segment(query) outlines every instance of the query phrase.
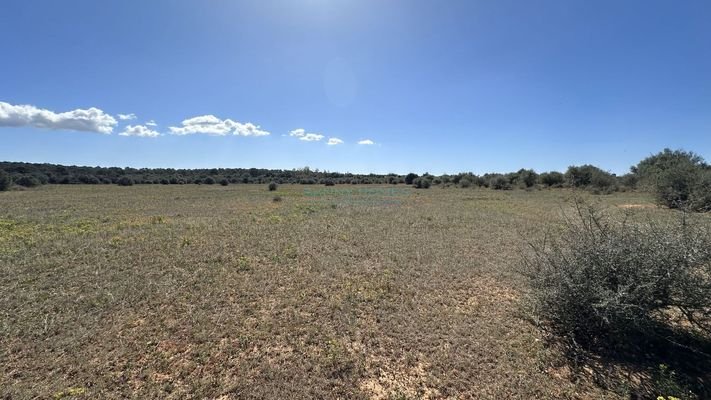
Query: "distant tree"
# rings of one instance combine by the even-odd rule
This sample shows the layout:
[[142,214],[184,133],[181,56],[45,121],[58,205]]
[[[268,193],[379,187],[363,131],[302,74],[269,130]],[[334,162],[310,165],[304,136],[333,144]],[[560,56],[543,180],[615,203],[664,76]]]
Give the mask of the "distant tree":
[[9,189],[12,183],[10,176],[4,170],[0,170],[0,191],[5,191]]
[[577,188],[585,188],[608,192],[617,189],[615,188],[617,181],[616,177],[612,174],[592,165],[583,165],[581,166],[573,166],[569,167],[565,175],[565,178],[568,185]]
[[204,178],[202,182],[202,183],[210,185],[212,185],[216,183],[215,179],[211,176],[207,176],[209,177]]
[[431,184],[431,181],[425,177],[419,177],[413,180],[413,186],[418,189],[426,189],[430,188]]
[[278,187],[277,183],[273,181],[270,184],[269,182],[268,189],[270,191],[276,191]]
[[511,190],[511,185],[510,180],[505,176],[499,174],[492,177],[489,182],[489,188],[496,190]]
[[688,208],[699,211],[711,209],[711,203],[707,203],[704,199],[711,198],[711,178],[709,178],[711,167],[705,163],[702,157],[691,152],[676,150],[664,149],[663,151],[641,161],[632,170],[639,178],[640,184],[645,188],[654,192],[658,203],[671,208]]
[[224,186],[228,186],[229,184],[229,180],[225,178],[222,178],[219,182],[220,185]]
[[536,184],[538,178],[538,174],[534,171],[530,169],[526,170],[527,169],[522,169],[517,172],[517,179],[523,186],[527,188],[532,187]]
[[335,184],[334,180],[328,179],[324,181],[324,185],[327,186],[334,186]]
[[555,171],[547,172],[539,175],[539,182],[544,185],[550,187],[557,187],[561,186],[565,182],[565,178],[563,174]]
[[405,184],[410,185],[412,185],[415,179],[418,178],[418,175],[414,173],[408,173],[405,178]]
[[118,179],[117,184],[120,186],[132,186],[134,183],[133,179],[130,178],[126,176],[122,176],[122,177]]

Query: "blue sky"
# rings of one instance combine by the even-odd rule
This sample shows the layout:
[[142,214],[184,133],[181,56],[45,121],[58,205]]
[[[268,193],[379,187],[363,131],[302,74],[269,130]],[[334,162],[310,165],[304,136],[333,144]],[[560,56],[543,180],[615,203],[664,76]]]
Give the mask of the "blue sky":
[[[524,167],[545,170],[563,170],[572,164],[592,163],[616,173],[625,173],[631,164],[665,147],[688,149],[711,159],[711,1],[699,1],[508,1],[340,0],[242,1],[99,1],[4,0],[0,14],[0,35],[3,39],[0,82],[0,160],[111,166],[162,167],[238,167],[291,168],[307,166],[332,171],[403,173],[410,171],[435,173],[509,171]],[[135,114],[136,119],[120,120],[118,114]],[[319,140],[304,140],[309,133],[324,136]],[[330,138],[338,138],[342,143],[327,145]],[[130,136],[141,133],[158,137]]]

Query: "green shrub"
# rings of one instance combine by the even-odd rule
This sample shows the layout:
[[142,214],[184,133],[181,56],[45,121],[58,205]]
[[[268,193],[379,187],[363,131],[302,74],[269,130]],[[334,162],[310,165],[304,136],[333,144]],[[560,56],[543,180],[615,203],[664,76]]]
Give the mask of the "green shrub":
[[707,212],[711,211],[711,169],[707,169],[700,173],[700,176],[694,186],[689,199],[690,209],[694,211]]
[[493,177],[492,177],[489,182],[489,186],[491,189],[498,190],[509,190],[511,189],[511,185],[509,179],[502,175],[497,175]]
[[14,184],[25,187],[32,188],[30,187],[35,187],[41,185],[41,183],[36,177],[28,175],[24,175],[16,179],[14,179]]
[[431,184],[430,180],[424,177],[419,177],[413,180],[413,186],[418,189],[426,189],[430,188]]
[[276,191],[278,187],[277,183],[275,182],[270,182],[268,186],[268,190],[271,191]]
[[328,179],[329,180],[325,180],[324,183],[325,186],[334,186],[335,184],[336,183],[332,180]]
[[418,178],[418,175],[414,173],[408,173],[405,178],[405,184],[410,185],[411,185],[415,182],[413,181]]
[[118,179],[117,184],[120,186],[132,186],[134,183],[133,179],[130,178],[126,176],[122,176],[122,177]]
[[565,181],[565,177],[562,173],[555,171],[547,172],[539,175],[539,182],[544,185],[550,187],[558,187],[562,186]]
[[521,169],[516,174],[516,181],[521,185],[526,188],[533,187],[536,183],[538,179],[538,175],[535,171],[531,170]]
[[220,185],[223,186],[228,186],[229,184],[229,180],[224,178],[222,178],[219,182]]
[[0,191],[5,191],[9,189],[12,183],[10,176],[4,171],[0,169]]
[[701,157],[691,152],[666,149],[661,152],[643,160],[631,170],[638,175],[642,187],[654,193],[658,204],[673,208],[682,208],[694,211],[708,211],[711,207],[711,185],[709,175],[710,168]]
[[630,340],[629,333],[650,332],[659,321],[670,323],[673,315],[708,332],[711,306],[711,235],[708,228],[690,224],[687,220],[664,224],[642,224],[613,220],[596,208],[577,202],[575,218],[566,219],[565,229],[559,237],[534,246],[532,256],[524,260],[524,270],[531,283],[533,303],[540,317],[556,331],[578,343],[589,344],[612,338]]
[[211,185],[215,184],[216,182],[214,178],[210,176],[208,176],[202,180],[202,183],[206,184]]

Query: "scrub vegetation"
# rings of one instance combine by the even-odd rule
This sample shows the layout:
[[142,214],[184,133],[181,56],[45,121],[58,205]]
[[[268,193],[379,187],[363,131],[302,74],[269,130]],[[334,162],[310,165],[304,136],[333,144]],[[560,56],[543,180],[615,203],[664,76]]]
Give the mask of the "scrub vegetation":
[[[699,286],[684,286],[704,263],[679,264],[680,248],[699,249],[703,235],[685,236],[684,229],[647,231],[645,223],[677,224],[683,214],[688,226],[709,227],[709,214],[688,214],[655,205],[655,196],[631,191],[598,197],[580,189],[495,191],[474,184],[474,177],[464,175],[458,183],[470,182],[468,188],[433,186],[428,190],[388,185],[344,185],[308,189],[300,185],[48,185],[0,194],[0,398],[279,398],[428,399],[451,398],[646,398],[664,396],[707,398],[710,367],[704,333],[674,302],[679,291],[688,290],[686,299],[693,303]],[[598,256],[602,265],[619,274],[620,285],[643,284],[657,276],[625,269],[628,260],[656,274],[674,273],[657,288],[665,295],[663,307],[654,302],[656,287],[598,306],[613,286],[594,275],[580,313],[569,315],[565,282],[578,285],[585,271],[596,270],[581,257],[572,258],[570,274],[535,256],[558,260],[580,245],[580,254]],[[573,237],[563,215],[576,215],[575,198],[598,205],[614,222],[626,218],[630,230],[650,233],[616,244],[589,226]],[[638,321],[651,347],[626,339],[613,328],[630,319]],[[558,240],[559,247],[529,247],[542,237]],[[703,308],[686,308],[695,321],[704,321]],[[648,247],[647,239],[660,233],[660,248]],[[625,305],[638,302],[647,309],[625,312]],[[598,331],[578,329],[587,317]],[[644,249],[638,256],[624,258],[623,251]],[[611,239],[629,231],[605,230]],[[543,297],[551,285],[561,289]],[[702,250],[694,261],[707,260]]]

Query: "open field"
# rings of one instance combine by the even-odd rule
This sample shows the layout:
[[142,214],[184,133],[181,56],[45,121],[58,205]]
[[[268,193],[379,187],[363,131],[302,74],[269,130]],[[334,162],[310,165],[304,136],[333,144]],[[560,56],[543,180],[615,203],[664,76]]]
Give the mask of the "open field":
[[[328,193],[323,187],[283,186],[271,193],[263,185],[211,186],[47,186],[34,190],[0,193],[0,398],[68,397],[115,398],[373,398],[377,399],[452,398],[623,398],[624,394],[605,391],[585,376],[573,380],[554,348],[545,346],[541,331],[526,318],[522,305],[523,281],[515,272],[526,242],[553,228],[571,192],[566,190],[522,191],[440,188],[417,190],[400,186],[337,186]],[[665,215],[671,212],[655,208],[647,195],[632,192],[594,197],[609,206],[638,215]]]

